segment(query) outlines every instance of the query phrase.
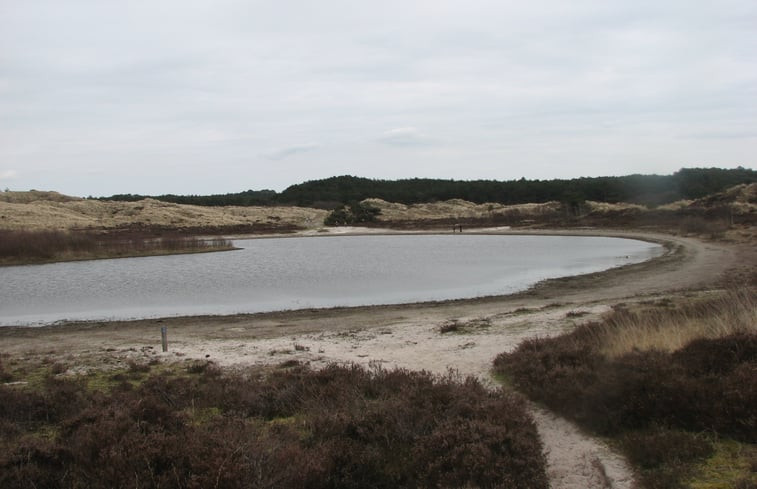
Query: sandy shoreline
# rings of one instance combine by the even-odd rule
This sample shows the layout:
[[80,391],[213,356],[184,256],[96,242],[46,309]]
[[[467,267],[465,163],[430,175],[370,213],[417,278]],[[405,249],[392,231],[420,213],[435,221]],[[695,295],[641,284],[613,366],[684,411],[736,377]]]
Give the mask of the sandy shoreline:
[[[491,361],[498,353],[512,349],[525,338],[559,334],[582,322],[597,319],[613,305],[625,301],[652,300],[708,287],[740,267],[754,267],[754,252],[748,246],[700,241],[692,238],[647,233],[597,230],[574,231],[504,232],[500,229],[480,231],[501,234],[561,234],[611,236],[641,239],[665,244],[669,252],[651,261],[588,275],[547,281],[527,291],[508,296],[416,304],[304,310],[224,316],[176,317],[130,321],[73,323],[41,327],[0,327],[0,342],[4,354],[32,359],[52,359],[63,362],[71,372],[122,366],[129,360],[159,359],[164,360],[209,359],[225,366],[275,364],[293,359],[317,367],[332,362],[351,362],[366,365],[420,369],[443,373],[449,368],[490,381]],[[549,469],[553,488],[631,487],[632,477],[624,461],[599,442],[579,433],[572,425],[537,408],[533,411],[549,453]],[[169,352],[160,352],[160,326],[168,327]],[[458,332],[441,334],[441,325],[457,324]],[[368,230],[369,235],[387,230]]]
[[[452,310],[480,310],[485,313],[488,309],[544,307],[551,301],[584,303],[616,300],[635,295],[651,295],[698,286],[710,282],[736,262],[737,247],[716,243],[704,243],[696,239],[651,233],[593,229],[579,230],[535,230],[527,231],[493,228],[476,230],[466,234],[512,235],[591,236],[613,237],[644,240],[666,246],[666,252],[661,256],[648,261],[584,275],[546,280],[524,291],[508,295],[414,303],[292,310],[224,315],[171,316],[159,318],[103,321],[61,321],[51,325],[0,326],[0,338],[17,336],[30,337],[44,336],[64,331],[68,334],[97,329],[114,330],[154,328],[156,324],[171,325],[185,330],[199,325],[212,330],[213,326],[255,324],[257,338],[280,334],[267,326],[287,326],[297,331],[308,331],[319,326],[298,328],[305,319],[315,323],[333,320],[339,323],[352,319],[356,328],[366,327],[360,317],[369,316],[373,319],[395,315],[430,315],[448,317]],[[327,233],[304,232],[284,235],[270,235],[234,236],[229,239],[261,239],[299,237],[324,237],[344,235],[442,234],[438,232],[414,231],[398,231],[376,228],[333,228]]]

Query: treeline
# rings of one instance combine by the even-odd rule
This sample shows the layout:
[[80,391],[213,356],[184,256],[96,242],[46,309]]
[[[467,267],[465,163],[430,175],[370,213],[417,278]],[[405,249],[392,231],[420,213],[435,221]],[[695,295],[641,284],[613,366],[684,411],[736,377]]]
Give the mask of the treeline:
[[[341,176],[309,181],[291,186],[279,193],[272,190],[248,191],[221,195],[195,196],[162,195],[151,197],[166,202],[211,206],[234,205],[242,206],[257,205],[294,205],[310,207],[331,208],[369,198],[379,198],[387,201],[408,204],[460,199],[478,203],[499,203],[507,205],[555,201],[575,203],[587,200],[612,203],[625,202],[654,206],[684,199],[697,199],[739,184],[757,182],[757,171],[739,167],[735,169],[707,168],[685,168],[671,175],[633,175],[617,177],[589,177],[573,179],[496,181],[492,180],[474,180],[468,181],[418,178],[397,180],[380,180],[349,176]],[[149,196],[127,194],[101,198],[107,200],[136,201]]]
[[279,193],[273,190],[248,190],[237,193],[217,194],[204,196],[198,195],[183,195],[167,194],[156,196],[152,196],[136,194],[116,194],[109,197],[102,197],[98,200],[119,201],[132,202],[150,198],[166,202],[181,204],[208,206],[260,206],[275,205]]

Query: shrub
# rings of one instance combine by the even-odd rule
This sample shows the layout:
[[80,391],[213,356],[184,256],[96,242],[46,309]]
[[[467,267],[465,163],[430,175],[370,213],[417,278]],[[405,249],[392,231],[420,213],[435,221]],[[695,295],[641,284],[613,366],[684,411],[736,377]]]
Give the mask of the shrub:
[[14,377],[12,373],[5,368],[2,357],[0,357],[0,383],[4,383],[12,381]]
[[[522,392],[594,432],[615,438],[633,463],[642,470],[645,484],[648,488],[681,487],[693,464],[712,452],[711,442],[699,434],[705,432],[750,444],[757,442],[757,381],[757,334],[738,328],[722,337],[699,338],[674,351],[637,350],[609,355],[604,351],[623,351],[604,342],[620,337],[611,331],[620,324],[632,328],[635,321],[647,322],[643,316],[629,321],[631,312],[621,311],[605,323],[580,326],[570,333],[559,337],[526,340],[512,352],[499,355],[494,362],[495,372],[507,377]],[[696,314],[698,319],[720,317],[722,311],[704,303]]]
[[668,430],[664,428],[642,432],[633,432],[623,435],[620,439],[620,445],[631,463],[640,469],[641,477],[646,488],[653,489],[683,488],[688,487],[681,482],[690,474],[692,462],[706,459],[713,454],[713,446],[709,439],[702,435],[679,431]]
[[324,220],[324,224],[328,226],[340,226],[374,222],[381,211],[380,209],[363,202],[352,202],[347,206],[343,205],[333,210]]
[[135,486],[162,487],[398,488],[472,486],[482,487],[547,488],[544,457],[535,427],[521,399],[501,391],[491,392],[474,379],[462,379],[453,374],[442,377],[402,370],[367,370],[357,367],[330,366],[316,372],[302,366],[272,370],[263,378],[252,372],[223,373],[210,363],[186,373],[150,375],[140,385],[116,388],[107,393],[87,390],[84,382],[51,379],[37,392],[0,387],[0,487],[101,488]]
[[712,443],[704,436],[681,431],[668,430],[662,429],[643,432],[639,431],[626,434],[621,439],[621,444],[626,447],[625,452],[631,462],[643,469],[655,468],[665,464],[672,465],[687,463],[693,460],[705,458],[711,455],[713,451]]
[[513,353],[499,355],[495,361],[495,370],[512,378],[515,385],[530,396],[580,423],[591,430],[605,435],[646,428],[653,424],[694,431],[711,430],[745,441],[757,441],[757,428],[752,406],[757,405],[757,388],[754,381],[757,371],[757,335],[734,335],[720,339],[698,340],[682,350],[671,354],[657,351],[633,352],[611,360],[602,356],[589,346],[582,348],[571,336],[540,340],[530,340],[520,345]]
[[696,216],[687,216],[682,219],[679,224],[679,232],[686,234],[691,234],[708,235],[712,237],[716,237],[721,235],[730,228],[729,222],[721,218],[711,218]]

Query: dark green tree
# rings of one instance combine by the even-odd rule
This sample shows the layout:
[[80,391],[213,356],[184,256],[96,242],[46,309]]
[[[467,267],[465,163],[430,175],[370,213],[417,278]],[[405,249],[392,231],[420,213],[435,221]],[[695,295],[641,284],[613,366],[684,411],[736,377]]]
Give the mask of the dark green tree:
[[381,211],[377,208],[366,203],[356,202],[352,201],[349,205],[344,205],[332,211],[324,220],[324,224],[331,226],[340,226],[374,222]]

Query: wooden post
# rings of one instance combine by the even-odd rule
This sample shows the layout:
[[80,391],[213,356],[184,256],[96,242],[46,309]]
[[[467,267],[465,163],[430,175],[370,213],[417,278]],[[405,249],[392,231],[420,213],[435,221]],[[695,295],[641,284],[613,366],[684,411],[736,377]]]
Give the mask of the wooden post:
[[167,337],[167,327],[165,326],[161,326],[161,330],[162,350],[163,352],[167,352],[168,348]]

